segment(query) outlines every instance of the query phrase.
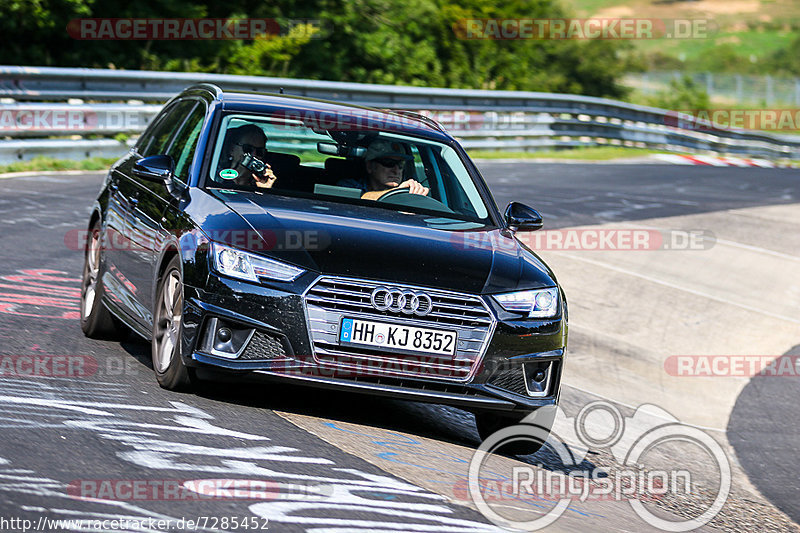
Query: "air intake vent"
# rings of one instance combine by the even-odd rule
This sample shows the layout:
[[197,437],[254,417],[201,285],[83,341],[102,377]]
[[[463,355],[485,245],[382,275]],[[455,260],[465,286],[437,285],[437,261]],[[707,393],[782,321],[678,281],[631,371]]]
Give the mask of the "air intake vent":
[[550,395],[550,382],[552,378],[553,361],[549,360],[544,360],[502,366],[496,370],[488,380],[488,384],[507,391],[524,396],[535,397],[544,397]]
[[489,380],[489,384],[494,386],[520,395],[527,396],[528,394],[525,384],[525,380],[522,365],[518,365],[508,368],[503,368],[493,374]]
[[239,358],[243,360],[262,360],[281,359],[286,357],[287,355],[281,339],[269,334],[257,331],[254,335],[251,341],[244,352]]

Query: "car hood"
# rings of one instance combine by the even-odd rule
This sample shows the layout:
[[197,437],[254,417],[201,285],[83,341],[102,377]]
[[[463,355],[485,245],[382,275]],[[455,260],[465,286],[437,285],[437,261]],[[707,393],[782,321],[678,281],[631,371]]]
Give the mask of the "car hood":
[[534,253],[522,247],[517,240],[500,230],[473,223],[428,215],[404,213],[361,205],[264,194],[216,191],[215,195],[246,222],[250,235],[246,237],[232,233],[227,238],[215,239],[247,250],[324,274],[433,287],[472,293],[494,293],[512,290],[554,286],[556,282],[552,272]]

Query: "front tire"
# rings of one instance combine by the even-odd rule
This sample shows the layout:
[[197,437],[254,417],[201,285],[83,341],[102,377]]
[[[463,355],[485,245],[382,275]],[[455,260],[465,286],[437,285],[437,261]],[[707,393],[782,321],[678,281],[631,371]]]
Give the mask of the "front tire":
[[[497,431],[512,426],[526,425],[528,421],[522,421],[528,414],[522,414],[510,416],[488,412],[484,413],[476,413],[475,416],[477,430],[482,441],[488,438]],[[507,443],[497,448],[494,452],[507,455],[530,455],[538,452],[544,444],[544,441],[540,441],[529,436],[528,438]],[[536,426],[546,429],[548,433],[552,426],[553,421],[549,419],[545,420],[537,414],[537,419],[533,422]],[[539,431],[534,434],[540,434]]]
[[192,370],[186,367],[181,357],[182,320],[183,304],[183,284],[179,260],[177,256],[172,258],[159,282],[156,300],[152,343],[151,348],[153,365],[157,380],[161,387],[170,390],[187,390],[192,386],[194,375]]
[[81,329],[87,337],[98,339],[122,339],[128,334],[128,328],[109,312],[103,304],[104,288],[100,274],[101,258],[101,242],[102,236],[100,220],[96,220],[89,233],[85,253],[85,257],[81,288],[80,309],[80,319]]

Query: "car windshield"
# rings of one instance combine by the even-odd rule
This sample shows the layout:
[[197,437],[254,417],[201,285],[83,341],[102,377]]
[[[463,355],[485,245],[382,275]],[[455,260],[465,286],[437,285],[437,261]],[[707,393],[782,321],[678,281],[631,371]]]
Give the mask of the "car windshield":
[[[269,194],[317,197],[324,200],[356,203],[407,212],[434,213],[448,217],[489,224],[489,212],[472,178],[455,150],[443,143],[390,131],[344,127],[340,124],[310,124],[290,119],[238,114],[225,115],[214,148],[207,187],[254,190]],[[397,187],[407,181],[412,188]]]

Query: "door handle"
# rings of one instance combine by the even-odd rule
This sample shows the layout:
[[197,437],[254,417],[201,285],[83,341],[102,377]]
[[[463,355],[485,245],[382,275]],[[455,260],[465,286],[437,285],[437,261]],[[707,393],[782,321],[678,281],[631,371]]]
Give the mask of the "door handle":
[[132,196],[129,201],[131,206],[134,207],[138,204],[139,200],[140,199],[136,196]]
[[119,186],[117,182],[115,181],[111,181],[109,185],[109,190],[110,190],[112,194],[117,192],[119,188]]

